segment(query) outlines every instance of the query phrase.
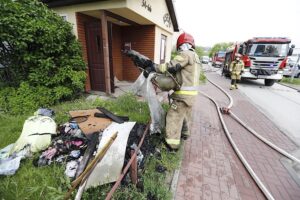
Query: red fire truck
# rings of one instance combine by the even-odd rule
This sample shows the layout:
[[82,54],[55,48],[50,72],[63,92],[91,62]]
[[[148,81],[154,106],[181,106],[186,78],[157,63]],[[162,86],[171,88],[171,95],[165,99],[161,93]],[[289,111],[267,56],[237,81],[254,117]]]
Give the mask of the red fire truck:
[[224,61],[224,59],[226,52],[224,51],[219,51],[215,53],[212,58],[212,66],[219,67],[221,67]]
[[231,63],[235,58],[235,53],[239,53],[242,55],[242,59],[245,65],[245,69],[242,75],[242,79],[264,79],[266,86],[272,86],[276,81],[280,81],[283,76],[283,70],[286,66],[287,62],[287,56],[292,55],[293,51],[294,45],[290,46],[291,40],[287,38],[258,37],[257,37],[256,38],[250,39],[242,43],[238,43],[228,48],[225,55],[225,59],[223,65],[223,75],[230,76],[229,68]]

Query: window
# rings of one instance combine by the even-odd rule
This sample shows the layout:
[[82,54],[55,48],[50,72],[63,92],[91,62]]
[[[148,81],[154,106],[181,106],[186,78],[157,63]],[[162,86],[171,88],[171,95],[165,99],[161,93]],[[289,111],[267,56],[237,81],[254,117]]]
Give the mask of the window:
[[225,53],[227,52],[218,52],[217,57],[224,58],[225,57]]
[[60,14],[60,15],[63,19],[63,20],[67,21],[68,19],[68,15],[66,14]]
[[161,36],[161,40],[160,53],[160,63],[164,63],[165,61],[166,54],[166,50],[167,36],[166,36],[162,34]]
[[267,57],[283,57],[287,55],[288,49],[289,49],[288,44],[283,44],[261,43],[254,43],[251,47],[249,54],[250,56]]

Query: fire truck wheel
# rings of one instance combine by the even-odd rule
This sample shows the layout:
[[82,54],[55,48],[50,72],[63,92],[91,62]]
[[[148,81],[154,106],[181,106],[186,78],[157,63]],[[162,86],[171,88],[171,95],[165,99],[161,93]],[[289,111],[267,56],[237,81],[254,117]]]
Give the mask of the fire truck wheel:
[[269,79],[265,79],[264,84],[265,82],[265,86],[272,86],[275,82],[275,80]]

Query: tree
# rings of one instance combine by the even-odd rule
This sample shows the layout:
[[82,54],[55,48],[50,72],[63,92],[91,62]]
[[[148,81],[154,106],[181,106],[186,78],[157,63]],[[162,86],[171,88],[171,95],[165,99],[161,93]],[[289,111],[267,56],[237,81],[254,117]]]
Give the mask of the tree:
[[200,46],[196,46],[195,50],[198,55],[200,58],[205,55],[207,55],[205,51],[204,52],[204,48]]
[[220,51],[224,51],[229,47],[233,45],[233,43],[229,42],[231,43],[227,43],[223,42],[225,43],[218,43],[213,46],[209,52],[209,57],[212,57],[216,52]]
[[[0,98],[0,108],[7,110],[30,110],[40,106],[48,106],[62,100],[71,98],[83,90],[86,77],[85,68],[85,64],[82,58],[81,50],[80,46],[72,32],[72,26],[52,11],[47,8],[44,4],[36,0],[1,0],[0,5],[0,61],[3,66],[0,70],[0,84],[2,87],[0,91],[9,91],[5,98]],[[33,101],[33,103],[25,101]]]

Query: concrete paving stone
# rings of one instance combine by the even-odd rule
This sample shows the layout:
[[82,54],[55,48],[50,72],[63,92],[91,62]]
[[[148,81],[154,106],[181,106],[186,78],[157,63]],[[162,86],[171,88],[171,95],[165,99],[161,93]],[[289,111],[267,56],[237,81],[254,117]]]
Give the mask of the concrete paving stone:
[[209,184],[217,186],[219,186],[219,181],[218,177],[214,176],[209,176],[203,175],[203,184]]
[[186,200],[185,197],[177,194],[175,198],[173,199],[178,200]]
[[179,183],[178,184],[178,185],[176,193],[176,198],[178,196],[182,196],[183,197],[185,193],[185,184]]
[[195,200],[202,199],[202,191],[201,193],[197,193],[193,192],[193,188],[191,187],[187,188],[186,187],[184,198],[187,199]]
[[246,188],[251,188],[251,186],[252,188],[251,183],[248,178],[243,177],[242,179],[243,183]]
[[229,190],[229,196],[232,198],[238,199],[239,198],[239,194],[236,186],[234,182],[232,181],[227,181],[228,186]]
[[241,197],[242,200],[256,200],[257,199],[256,196],[249,195],[244,193],[240,193]]
[[221,191],[221,199],[224,200],[238,200],[241,198],[237,198],[229,197],[231,196],[226,193],[222,193]]
[[[233,172],[235,184],[240,186],[243,187],[245,183],[244,184],[244,180],[247,178],[243,177],[240,173],[235,172],[234,174]],[[247,184],[246,187],[249,188],[249,184]]]
[[223,181],[225,180],[222,181],[221,179],[220,183],[219,181],[221,193],[224,193],[228,195],[229,196],[230,196],[229,189],[227,181]]
[[253,189],[243,187],[239,187],[239,193],[242,197],[242,194],[250,196],[256,197],[256,195],[253,191]]
[[190,164],[189,165],[188,170],[188,174],[189,176],[193,176],[202,175],[203,173],[202,165],[196,164],[193,165],[192,163]]
[[221,196],[219,192],[213,192],[212,195],[212,199],[215,200],[220,200],[221,198]]

